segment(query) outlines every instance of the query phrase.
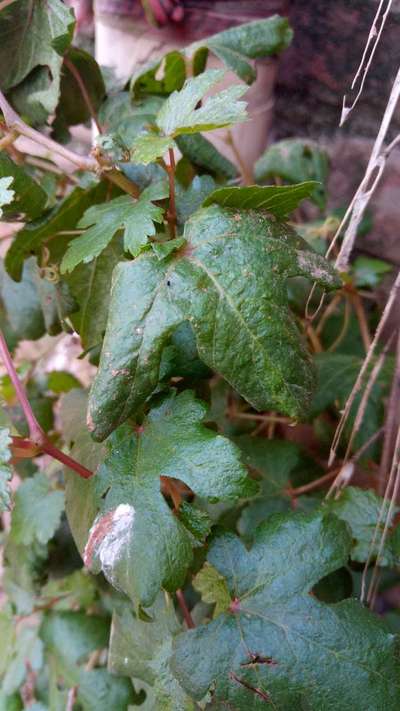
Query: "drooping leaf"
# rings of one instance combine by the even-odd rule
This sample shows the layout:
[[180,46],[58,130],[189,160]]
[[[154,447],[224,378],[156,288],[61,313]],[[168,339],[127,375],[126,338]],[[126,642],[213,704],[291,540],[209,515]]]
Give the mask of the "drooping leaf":
[[105,86],[100,68],[92,55],[80,48],[70,47],[65,55],[61,73],[60,96],[52,126],[53,134],[58,134],[71,126],[86,122],[92,117],[87,102],[83,97],[76,75],[80,77],[93,111],[97,111],[105,95]]
[[64,495],[62,491],[51,490],[48,478],[43,473],[37,473],[34,477],[26,480],[19,486],[15,495],[15,504],[12,515],[11,538],[16,544],[29,545],[36,541],[45,545],[54,534],[59,524],[64,505]]
[[211,176],[207,175],[195,176],[189,186],[186,190],[179,185],[176,186],[176,209],[178,222],[183,225],[196,210],[199,209],[206,198],[215,188],[215,182]]
[[[241,496],[251,495],[256,489],[256,484],[247,478],[245,469],[240,461],[236,447],[228,440],[202,425],[206,412],[205,405],[195,400],[192,391],[185,391],[179,395],[173,393],[150,411],[139,432],[134,433],[128,427],[116,432],[110,442],[110,455],[97,473],[94,493],[98,514],[91,528],[84,554],[85,562],[95,570],[101,569],[112,584],[145,606],[152,605],[161,586],[172,592],[182,584],[192,557],[192,538],[179,516],[179,509],[174,516],[160,492],[160,478],[177,478],[198,495],[211,501],[234,500]],[[148,541],[152,542],[151,556],[148,556]]]
[[107,619],[96,616],[78,612],[59,612],[46,615],[40,634],[48,652],[52,655],[60,682],[64,683],[68,687],[77,686],[77,701],[82,707],[83,711],[126,711],[128,704],[133,701],[133,690],[129,681],[112,675],[103,667],[90,670],[85,669],[90,654],[107,646],[109,625]]
[[358,708],[361,698],[368,697],[368,708],[377,711],[384,706],[393,711],[398,707],[400,698],[399,668],[395,638],[380,620],[354,600],[347,600],[328,606],[308,593],[322,577],[346,564],[351,544],[351,539],[345,524],[334,517],[317,512],[310,515],[298,514],[276,515],[258,529],[253,547],[249,552],[235,535],[227,534],[216,539],[210,547],[208,560],[226,580],[231,600],[229,610],[209,623],[176,637],[172,668],[179,682],[196,699],[200,699],[215,684],[215,699],[236,709],[255,708],[256,699],[279,709],[300,708],[304,705],[315,711],[325,708]]
[[2,216],[4,211],[2,208],[11,203],[14,199],[15,191],[11,189],[9,189],[11,184],[13,183],[13,176],[9,176],[5,177],[0,177],[0,217]]
[[316,185],[312,194],[312,198],[322,209],[325,205],[326,195],[325,187],[329,172],[329,160],[327,152],[319,146],[316,142],[305,139],[286,139],[270,145],[256,163],[254,171],[256,181],[262,183],[277,177],[291,184],[307,181],[316,181],[321,185]]
[[34,121],[44,121],[54,110],[58,101],[62,56],[71,41],[74,24],[73,12],[60,0],[37,0],[33,3],[29,0],[19,0],[10,4],[2,10],[0,20],[0,34],[2,39],[0,51],[0,63],[3,68],[0,83],[2,91],[11,92],[10,97],[19,106],[23,103],[24,113],[29,115]]
[[147,611],[153,621],[144,621],[137,617],[126,604],[119,613],[114,613],[112,622],[109,655],[109,670],[115,674],[131,677],[134,681],[139,680],[146,684],[146,698],[144,709],[162,709],[166,711],[194,711],[196,705],[185,693],[171,673],[169,666],[169,661],[172,651],[172,640],[181,629],[176,617],[172,601],[160,593],[153,605]]
[[23,268],[22,281],[19,283],[14,282],[5,271],[2,262],[0,266],[0,289],[1,297],[5,310],[8,321],[18,339],[39,339],[45,332],[45,321],[41,302],[37,287],[38,271],[35,258],[31,258],[25,264]]
[[182,154],[190,160],[194,165],[206,170],[211,173],[229,179],[237,178],[238,172],[236,166],[218,151],[210,141],[200,134],[179,135],[176,140],[177,145]]
[[315,188],[315,182],[310,181],[291,186],[265,186],[267,187],[255,186],[241,187],[237,186],[218,188],[207,197],[202,204],[206,207],[212,204],[217,204],[223,207],[235,208],[240,210],[247,209],[254,209],[265,210],[280,219],[284,218],[297,207],[300,202],[311,195]]
[[45,207],[47,200],[47,194],[37,182],[20,166],[16,164],[4,153],[0,153],[0,185],[5,184],[6,176],[11,176],[9,186],[12,182],[12,189],[13,195],[9,196],[7,191],[8,200],[6,204],[0,196],[0,204],[4,207],[7,203],[7,207],[2,211],[6,216],[10,214],[13,215],[20,213],[27,215],[30,219],[36,219],[41,215]]
[[79,333],[84,350],[88,350],[101,344],[106,326],[110,298],[111,280],[113,269],[124,258],[123,253],[122,239],[113,239],[107,247],[87,264],[81,263],[70,274],[65,277],[72,294],[79,306],[79,310],[71,314],[71,320],[75,329]]
[[152,62],[148,66],[142,67],[133,75],[130,84],[130,89],[134,97],[137,98],[147,94],[154,94],[164,96],[182,88],[186,77],[186,72],[185,59],[181,52],[174,50],[166,54],[162,59],[158,59]]
[[[352,533],[353,542],[351,552],[351,558],[356,561],[362,563],[366,562],[370,554],[373,561],[376,557],[379,550],[381,537],[386,520],[389,514],[389,502],[386,502],[372,490],[364,490],[349,485],[341,492],[337,498],[328,501],[326,505],[333,513],[348,524]],[[394,517],[397,511],[395,506],[389,521],[390,530],[378,563],[382,566],[397,566],[400,559],[400,550],[396,550],[396,542],[391,531]],[[375,537],[375,542],[372,547],[376,527],[380,516],[381,507],[383,507],[383,513],[380,519],[381,522]]]
[[124,246],[125,250],[136,256],[147,242],[147,238],[155,234],[155,222],[163,222],[163,209],[152,202],[168,197],[168,188],[165,182],[151,185],[143,191],[137,200],[128,195],[122,196],[98,206],[89,207],[78,224],[79,228],[89,227],[82,236],[78,237],[71,242],[61,264],[61,272],[70,272],[81,262],[87,263],[100,255],[107,246],[116,232],[120,229],[124,229]]
[[286,18],[275,15],[268,18],[247,23],[234,27],[192,44],[186,50],[186,54],[196,59],[197,54],[207,48],[219,58],[227,67],[233,71],[244,81],[250,84],[256,79],[256,73],[254,67],[246,60],[262,58],[279,53],[288,47],[292,39],[293,33]]
[[20,281],[24,260],[41,248],[42,244],[46,244],[52,253],[56,249],[57,239],[51,240],[57,233],[75,229],[80,219],[86,210],[94,204],[103,201],[106,194],[106,187],[100,184],[90,189],[75,188],[63,201],[41,219],[26,225],[16,236],[5,257],[5,266],[12,279]]
[[11,492],[9,484],[12,477],[12,470],[10,464],[11,455],[10,446],[12,440],[9,433],[9,429],[2,427],[0,429],[0,514],[7,510],[10,510],[11,506]]
[[224,377],[257,409],[276,409],[295,417],[304,417],[314,386],[314,376],[310,357],[302,341],[296,324],[288,309],[285,279],[290,276],[304,275],[330,288],[339,284],[332,268],[286,225],[270,221],[264,213],[250,211],[242,212],[213,206],[196,212],[185,225],[186,248],[161,261],[153,254],[142,255],[133,262],[119,265],[115,268],[109,316],[99,370],[90,395],[89,424],[95,438],[102,439],[141,406],[157,385],[161,354],[175,328],[184,321],[189,321],[194,332],[201,360]]

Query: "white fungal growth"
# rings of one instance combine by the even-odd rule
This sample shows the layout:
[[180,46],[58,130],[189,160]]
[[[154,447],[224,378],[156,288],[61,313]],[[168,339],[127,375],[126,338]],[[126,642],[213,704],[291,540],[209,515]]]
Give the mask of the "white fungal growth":
[[134,507],[128,504],[120,504],[116,509],[105,514],[98,516],[95,520],[90,530],[88,540],[85,547],[83,558],[86,566],[91,567],[94,555],[100,560],[102,570],[108,579],[112,582],[114,570],[115,566],[121,558],[125,547],[128,543],[130,532],[134,521],[135,513]]

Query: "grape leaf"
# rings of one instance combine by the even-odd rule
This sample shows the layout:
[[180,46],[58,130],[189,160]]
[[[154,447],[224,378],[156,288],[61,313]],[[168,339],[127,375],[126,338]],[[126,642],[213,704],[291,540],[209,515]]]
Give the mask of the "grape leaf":
[[43,663],[43,645],[41,641],[38,637],[36,626],[29,627],[25,626],[18,630],[12,650],[12,658],[9,664],[3,680],[2,687],[3,691],[8,695],[18,690],[23,683],[27,673],[27,668],[31,668],[34,672],[38,673],[42,667]]
[[214,615],[216,617],[221,613],[228,609],[231,601],[229,591],[224,578],[211,564],[206,561],[201,570],[197,573],[192,582],[193,586],[201,595],[203,601],[210,604],[215,604]]
[[[187,569],[192,559],[192,539],[179,516],[179,510],[173,515],[160,491],[160,477],[179,479],[198,495],[211,501],[234,500],[241,496],[251,495],[258,486],[248,478],[235,446],[228,440],[205,427],[202,423],[207,411],[204,404],[195,400],[192,391],[185,391],[178,396],[173,392],[159,405],[151,410],[139,432],[134,433],[128,428],[123,428],[114,434],[110,444],[110,455],[97,472],[94,495],[99,513],[91,528],[84,554],[85,563],[95,571],[101,570],[112,584],[145,606],[152,605],[161,586],[172,592],[183,583]],[[148,552],[148,541],[152,542],[151,557]]]
[[80,309],[72,313],[70,317],[74,327],[80,336],[83,348],[87,350],[101,344],[106,326],[110,297],[111,280],[113,269],[124,257],[122,239],[113,239],[107,247],[96,257],[87,264],[83,263],[79,264],[65,279]]
[[[47,194],[37,182],[20,166],[16,164],[5,154],[1,152],[0,157],[0,187],[8,176],[13,176],[8,180],[12,181],[12,186],[14,193],[8,201],[7,208],[3,211],[5,215],[22,213],[26,215],[31,219],[35,219],[39,217],[44,210],[47,200]],[[0,196],[0,204],[5,205],[2,199]]]
[[176,140],[176,144],[183,155],[189,159],[192,164],[206,170],[207,172],[221,176],[227,179],[232,179],[238,177],[238,171],[235,165],[219,152],[212,143],[201,134],[188,134],[178,136]]
[[36,261],[33,257],[24,264],[23,268],[22,279],[20,283],[15,283],[8,275],[5,271],[1,262],[0,267],[0,289],[1,297],[9,323],[18,339],[39,339],[45,332],[46,326],[40,296],[38,290],[38,270]]
[[315,188],[316,183],[310,181],[291,186],[254,186],[238,187],[238,186],[218,188],[205,198],[203,205],[205,207],[215,203],[223,207],[242,209],[256,209],[265,210],[277,217],[281,219],[285,217],[296,208],[301,200],[310,196],[313,192]]
[[132,144],[131,149],[132,157],[135,162],[146,164],[164,155],[167,150],[175,145],[173,139],[182,134],[190,134],[222,127],[246,120],[245,103],[237,100],[244,94],[247,88],[242,85],[235,85],[218,93],[208,97],[199,108],[198,104],[204,99],[205,94],[223,79],[224,72],[220,70],[209,70],[198,76],[187,79],[181,91],[174,91],[162,105],[155,119],[156,128],[162,133],[146,133],[138,135]]
[[143,191],[137,200],[128,195],[121,196],[103,204],[91,207],[87,210],[78,224],[79,228],[89,227],[84,234],[71,242],[63,258],[61,265],[61,272],[70,272],[81,262],[87,263],[99,256],[109,243],[116,232],[120,229],[124,229],[124,246],[125,250],[136,256],[147,242],[147,238],[155,234],[154,222],[163,222],[163,209],[152,202],[168,197],[168,189],[166,181],[156,184],[152,184]]
[[130,681],[110,675],[104,667],[86,671],[85,667],[90,654],[107,646],[108,640],[109,623],[106,618],[79,612],[60,612],[47,614],[41,627],[40,634],[45,645],[47,653],[51,654],[55,664],[58,676],[68,687],[77,686],[77,701],[82,707],[83,711],[126,711],[128,705],[133,699],[133,690]]
[[[365,490],[355,487],[349,486],[341,492],[337,499],[327,500],[326,505],[330,511],[348,524],[352,532],[353,542],[351,553],[351,558],[358,562],[365,562],[368,558],[383,500],[372,490]],[[390,530],[379,561],[380,565],[393,567],[398,565],[399,559],[399,552],[396,548],[396,538]],[[389,512],[389,501],[383,507],[383,514],[380,527],[376,536],[375,543],[371,553],[372,560],[377,556],[384,524]],[[390,529],[393,524],[393,519],[398,510],[394,506],[389,523]]]
[[11,492],[9,484],[12,477],[12,470],[10,464],[11,455],[10,446],[12,440],[9,433],[9,429],[2,427],[0,429],[0,514],[7,510],[10,510],[11,506]]
[[145,94],[167,95],[174,91],[182,89],[186,74],[185,60],[182,54],[176,50],[167,53],[163,58],[153,61],[148,65],[140,68],[132,77],[130,84],[130,89],[133,95],[137,98]]
[[24,112],[35,120],[44,121],[48,114],[53,112],[58,100],[62,55],[71,42],[74,25],[74,17],[72,11],[60,0],[37,0],[33,3],[29,0],[19,0],[10,4],[1,12],[0,23],[0,34],[2,39],[0,51],[0,63],[2,67],[1,86],[2,90],[7,92],[14,89],[10,96],[18,105],[23,97],[25,99]]
[[64,495],[62,491],[51,490],[49,481],[43,473],[38,473],[33,477],[22,482],[15,495],[15,504],[12,515],[11,538],[16,544],[30,545],[35,541],[45,544],[52,538],[59,524],[61,515],[64,509]]
[[2,209],[3,207],[12,203],[14,199],[15,191],[9,189],[11,184],[13,183],[13,176],[9,176],[5,177],[0,177],[0,217],[2,216],[4,211]]
[[80,48],[70,47],[65,55],[62,70],[60,89],[60,98],[58,102],[54,120],[52,124],[52,133],[57,134],[60,130],[64,132],[67,127],[87,122],[91,117],[87,100],[83,98],[75,73],[79,76],[84,86],[91,105],[94,111],[97,111],[105,95],[105,86],[99,65],[89,53]]
[[256,71],[247,60],[252,59],[262,58],[279,53],[288,47],[291,41],[293,33],[289,26],[287,19],[277,15],[268,18],[247,23],[231,28],[190,45],[185,51],[188,56],[192,56],[196,61],[196,55],[206,48],[212,51],[227,67],[233,71],[244,81],[250,84],[256,79]]
[[242,212],[213,206],[196,212],[186,223],[184,235],[187,241],[185,248],[160,262],[154,254],[143,254],[133,262],[118,265],[114,271],[109,316],[99,368],[90,396],[88,422],[94,437],[101,440],[141,406],[157,385],[162,351],[176,326],[189,320],[195,335],[200,359],[230,382],[256,409],[275,409],[296,417],[303,417],[308,407],[315,381],[310,356],[300,336],[296,323],[288,308],[286,277],[304,275],[330,288],[339,283],[331,267],[285,224],[270,221],[264,213],[249,211]]
[[329,172],[329,160],[327,152],[320,147],[316,142],[304,139],[286,139],[270,145],[256,163],[254,171],[256,181],[262,183],[277,177],[291,184],[307,181],[316,181],[321,185],[316,185],[312,194],[312,198],[319,207],[324,208],[326,197],[325,187]]
[[196,705],[189,699],[172,674],[169,667],[169,661],[172,651],[172,641],[181,628],[176,617],[172,601],[160,593],[153,605],[147,611],[154,621],[144,621],[134,615],[133,611],[126,604],[119,613],[114,611],[111,630],[108,667],[112,673],[131,677],[134,681],[139,680],[146,684],[146,696],[145,709],[162,709],[166,711],[195,711]]
[[346,600],[330,606],[308,594],[316,582],[347,562],[351,541],[346,525],[335,517],[319,512],[311,514],[277,514],[259,528],[252,549],[248,551],[237,537],[229,533],[216,539],[210,547],[208,560],[226,580],[231,599],[229,610],[210,622],[177,637],[172,664],[174,674],[185,690],[196,699],[200,699],[214,684],[216,698],[235,710],[253,708],[250,703],[262,700],[277,709],[300,708],[307,706],[310,710],[358,708],[361,698],[368,698],[368,709],[377,711],[383,707],[394,711],[398,708],[400,699],[400,680],[396,637],[386,631],[384,623],[354,600]]
[[5,257],[5,267],[12,278],[18,282],[21,278],[24,260],[34,252],[40,249],[43,243],[47,241],[51,254],[58,240],[49,240],[61,231],[75,229],[79,220],[88,207],[104,200],[106,193],[106,185],[101,183],[88,190],[77,187],[63,200],[58,205],[39,220],[28,224],[17,234]]

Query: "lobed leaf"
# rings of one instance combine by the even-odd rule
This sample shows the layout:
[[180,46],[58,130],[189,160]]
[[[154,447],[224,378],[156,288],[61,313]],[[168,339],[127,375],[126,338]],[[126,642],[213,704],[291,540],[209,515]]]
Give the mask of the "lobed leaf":
[[303,417],[309,405],[315,383],[311,358],[302,341],[295,321],[288,308],[286,280],[289,276],[304,275],[331,289],[339,283],[331,267],[285,224],[270,221],[265,213],[249,211],[242,212],[213,206],[197,212],[186,222],[184,236],[188,244],[169,258],[159,261],[154,254],[143,254],[133,262],[118,265],[114,272],[111,304],[99,369],[90,394],[88,422],[95,438],[101,440],[130,415],[139,409],[157,386],[162,352],[172,333],[179,324],[188,320],[195,334],[199,356],[204,363],[219,373],[257,409],[276,409],[295,417]]
[[351,542],[346,525],[333,516],[318,512],[308,515],[278,514],[259,527],[251,550],[247,551],[239,539],[231,534],[225,534],[215,540],[209,550],[208,561],[225,579],[231,598],[229,609],[211,622],[176,637],[171,669],[185,690],[196,699],[201,699],[211,687],[215,688],[214,700],[239,709],[251,708],[256,699],[279,709],[300,708],[305,705],[311,710],[318,711],[322,708],[358,708],[360,698],[368,698],[368,709],[398,709],[400,697],[400,682],[397,645],[395,638],[380,620],[354,600],[347,600],[331,605],[319,601],[308,593],[321,578],[346,564]]
[[11,481],[12,475],[12,471],[10,463],[11,455],[10,446],[12,442],[8,428],[1,427],[0,430],[0,513],[11,509],[11,491],[9,482]]
[[38,473],[33,477],[26,480],[19,486],[15,495],[15,505],[13,511],[10,537],[17,544],[29,545],[36,541],[45,545],[53,536],[60,522],[61,515],[64,509],[64,495],[62,491],[51,490],[49,481],[43,473]]
[[[150,411],[139,431],[135,433],[128,428],[116,431],[110,442],[110,454],[97,473],[93,495],[98,513],[90,531],[84,554],[85,563],[95,570],[102,569],[104,574],[115,587],[122,590],[136,602],[148,607],[153,603],[161,586],[172,592],[182,584],[192,557],[192,536],[180,517],[179,508],[173,515],[160,490],[160,477],[178,479],[198,495],[211,501],[232,500],[254,493],[258,486],[248,478],[235,445],[201,424],[206,414],[206,407],[195,399],[191,391],[185,391],[179,395],[172,393]],[[147,543],[152,540],[152,553],[149,557]]]

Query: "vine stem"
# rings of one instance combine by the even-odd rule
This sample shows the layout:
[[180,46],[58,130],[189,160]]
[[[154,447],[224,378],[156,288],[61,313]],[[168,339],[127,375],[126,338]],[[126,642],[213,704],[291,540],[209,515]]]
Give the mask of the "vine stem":
[[176,592],[176,597],[184,619],[188,629],[194,629],[196,626],[191,615],[186,603],[182,590],[178,589]]
[[169,183],[169,207],[167,217],[168,223],[170,227],[171,233],[172,238],[175,238],[176,232],[176,221],[177,217],[176,212],[175,187],[175,170],[176,168],[174,152],[173,148],[170,148],[168,152],[169,158],[169,165],[166,166],[168,175]]
[[[63,463],[82,477],[87,479],[94,475],[92,472],[69,456],[65,454],[54,445],[49,440],[39,424],[33,412],[26,393],[25,389],[18,376],[2,331],[0,329],[0,355],[14,388],[28,425],[30,444],[35,446],[55,459]],[[24,440],[25,447],[29,446],[28,441]]]
[[104,178],[117,185],[123,190],[129,194],[137,198],[140,193],[138,186],[128,178],[116,167],[112,165],[106,160],[101,161],[89,156],[82,156],[70,150],[36,130],[27,125],[14,110],[9,103],[2,92],[0,90],[0,108],[3,114],[7,126],[13,135],[15,132],[32,140],[37,144],[45,148],[51,156],[57,155],[61,157],[74,165],[76,169],[92,172]]

